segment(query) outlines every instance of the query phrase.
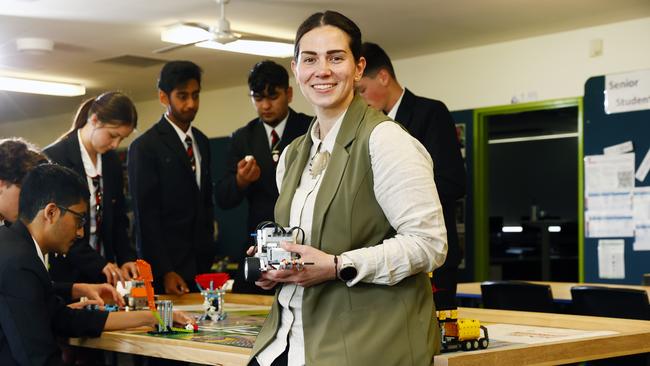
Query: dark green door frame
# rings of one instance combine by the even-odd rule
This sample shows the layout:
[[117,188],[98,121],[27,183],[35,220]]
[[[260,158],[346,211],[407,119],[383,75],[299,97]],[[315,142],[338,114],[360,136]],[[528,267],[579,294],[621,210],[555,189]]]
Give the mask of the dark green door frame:
[[488,196],[489,191],[488,182],[488,134],[487,117],[495,115],[511,114],[532,111],[554,109],[577,106],[578,110],[578,215],[578,228],[579,280],[584,281],[584,239],[583,202],[583,102],[582,97],[544,101],[485,108],[474,110],[473,157],[473,178],[474,220],[474,272],[476,281],[483,281],[488,279],[489,273],[489,217]]

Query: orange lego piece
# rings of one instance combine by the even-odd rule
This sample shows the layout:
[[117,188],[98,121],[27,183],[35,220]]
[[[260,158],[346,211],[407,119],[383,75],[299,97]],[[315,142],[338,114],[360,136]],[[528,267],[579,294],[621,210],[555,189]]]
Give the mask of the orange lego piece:
[[146,294],[147,299],[149,308],[154,311],[156,310],[154,299],[154,290],[152,284],[153,280],[153,276],[152,272],[151,267],[147,262],[141,259],[136,260],[136,265],[138,269],[139,275],[138,280],[142,280],[144,282]]

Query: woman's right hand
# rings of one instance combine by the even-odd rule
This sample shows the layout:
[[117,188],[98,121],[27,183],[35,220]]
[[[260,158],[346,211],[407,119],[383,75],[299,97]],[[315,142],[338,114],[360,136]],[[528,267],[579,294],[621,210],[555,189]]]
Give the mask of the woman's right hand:
[[249,256],[254,256],[254,255],[256,252],[256,246],[251,246],[247,249],[246,254]]
[[265,290],[269,290],[274,288],[277,284],[277,282],[264,277],[266,276],[266,272],[263,272],[259,280],[255,282],[255,284]]

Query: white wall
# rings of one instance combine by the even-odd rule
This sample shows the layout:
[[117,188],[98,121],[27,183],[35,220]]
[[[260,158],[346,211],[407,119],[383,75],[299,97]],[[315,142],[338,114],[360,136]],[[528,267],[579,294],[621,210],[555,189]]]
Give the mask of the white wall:
[[[451,110],[456,110],[509,104],[514,95],[537,100],[545,100],[584,95],[584,82],[592,76],[650,68],[650,17],[637,20],[624,22],[496,44],[400,60],[394,64],[399,81],[415,93],[444,101]],[[589,58],[589,42],[596,39],[603,39],[603,56]]]
[[[507,42],[399,60],[394,62],[398,78],[402,84],[417,94],[445,101],[451,110],[456,110],[509,104],[513,96],[529,100],[543,100],[581,96],[585,81],[592,76],[650,68],[650,17],[636,20]],[[211,137],[226,136],[256,115],[247,96],[247,86],[202,91],[200,110],[195,125]],[[71,113],[44,118],[0,124],[0,136],[16,135],[24,137],[40,146],[46,145],[57,137],[69,127]],[[143,131],[159,119],[162,109],[157,100],[136,103],[140,117],[138,130]],[[298,88],[294,86],[294,109],[312,114],[311,109],[302,96]],[[603,39],[604,55],[594,58],[589,57],[589,43],[596,39]]]

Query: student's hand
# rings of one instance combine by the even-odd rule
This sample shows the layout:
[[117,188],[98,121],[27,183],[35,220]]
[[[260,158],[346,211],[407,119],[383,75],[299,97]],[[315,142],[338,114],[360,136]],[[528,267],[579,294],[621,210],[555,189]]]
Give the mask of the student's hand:
[[248,160],[248,161],[244,158],[238,162],[237,167],[236,181],[237,185],[240,190],[244,189],[254,182],[258,180],[261,175],[261,171],[259,166],[254,158]]
[[126,262],[122,265],[121,270],[123,277],[127,280],[131,280],[138,277],[139,273],[138,272],[137,266],[135,262],[131,261],[132,262]]
[[122,284],[125,285],[122,275],[122,271],[114,263],[108,262],[102,270],[102,273],[106,276],[107,282],[115,287],[118,281],[122,281]]
[[178,324],[183,326],[183,327],[187,325],[188,324],[194,324],[196,323],[195,319],[191,316],[181,311],[173,311],[173,320],[174,324]]
[[[304,287],[308,287],[316,285],[326,281],[336,279],[336,271],[334,265],[334,256],[317,249],[308,245],[294,244],[283,242],[280,246],[286,250],[300,255],[303,262],[307,263],[312,262],[313,264],[307,265],[301,270],[289,269],[291,270],[270,270],[263,273],[260,282],[264,281],[267,286],[270,282],[283,283],[292,283]],[[258,285],[259,286],[266,289],[264,286]]]
[[117,305],[121,307],[125,305],[123,298],[119,294],[114,287],[109,284],[98,284],[76,283],[72,285],[72,298],[75,299],[85,297],[90,300],[95,301],[100,305],[104,305],[103,298],[112,298]]
[[177,295],[181,295],[190,291],[185,281],[175,272],[169,272],[164,275],[164,288],[166,294]]
[[96,305],[103,306],[103,300],[100,304],[100,302],[96,300],[83,300],[85,301],[80,301],[75,303],[69,304],[66,306],[72,309],[83,309],[85,306],[90,305]]

